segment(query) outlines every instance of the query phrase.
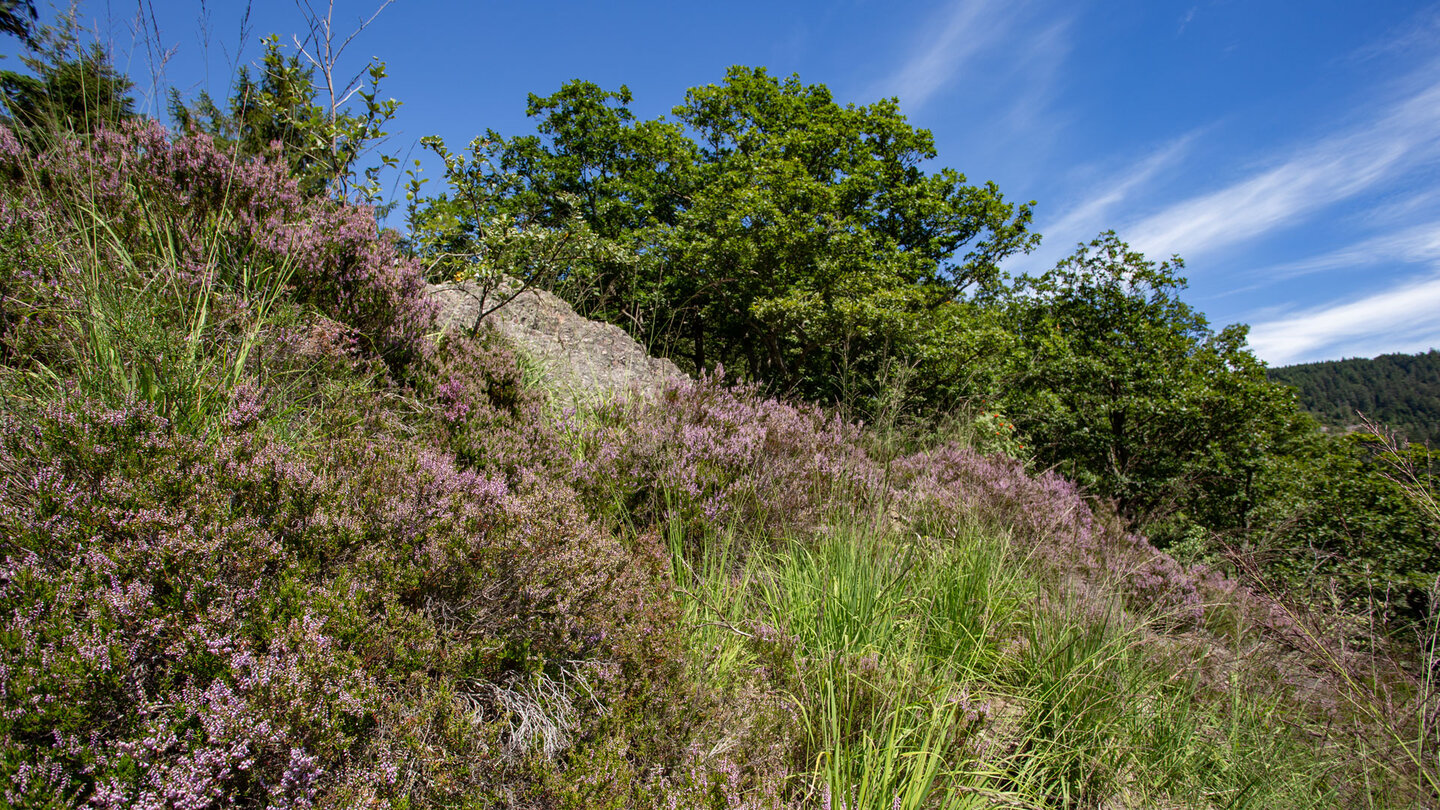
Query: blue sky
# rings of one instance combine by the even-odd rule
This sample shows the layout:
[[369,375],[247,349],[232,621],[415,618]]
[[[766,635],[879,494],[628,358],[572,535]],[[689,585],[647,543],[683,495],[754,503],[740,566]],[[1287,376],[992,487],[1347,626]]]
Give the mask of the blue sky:
[[[718,82],[731,64],[759,65],[829,87],[840,102],[866,103],[894,94],[911,122],[934,132],[942,164],[960,170],[973,182],[994,180],[1010,200],[1034,200],[1042,248],[1007,265],[1010,272],[1041,271],[1107,227],[1153,258],[1183,255],[1191,285],[1184,297],[1217,325],[1249,323],[1255,353],[1274,365],[1440,347],[1440,3],[1310,0],[979,0],[784,2],[432,2],[397,0],[352,42],[343,62],[353,73],[372,55],[387,61],[390,75],[381,91],[404,102],[388,149],[403,154],[423,135],[438,134],[458,148],[489,127],[510,135],[531,130],[524,113],[526,93],[548,94],[573,77],[633,90],[637,115],[666,115],[689,87]],[[300,30],[293,1],[254,2],[247,37],[239,33],[243,1],[152,0],[159,41],[172,50],[163,80],[190,94],[204,86],[223,96],[234,62],[257,59],[262,35]],[[91,0],[83,10],[97,20],[141,85],[148,88],[152,50],[132,44],[136,2]],[[371,0],[336,0],[335,28],[348,32],[379,5]]]

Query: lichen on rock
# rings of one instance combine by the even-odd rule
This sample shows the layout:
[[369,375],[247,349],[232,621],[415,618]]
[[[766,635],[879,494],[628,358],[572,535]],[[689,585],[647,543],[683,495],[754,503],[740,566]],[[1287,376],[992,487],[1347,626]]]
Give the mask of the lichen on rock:
[[[509,280],[485,294],[475,282],[432,284],[426,292],[440,305],[437,323],[443,329],[493,328],[539,364],[554,394],[578,400],[597,399],[634,390],[653,395],[669,382],[686,377],[671,360],[653,357],[620,327],[582,317],[565,300],[538,288],[518,289],[515,281]],[[498,308],[494,305],[508,297],[509,301]]]

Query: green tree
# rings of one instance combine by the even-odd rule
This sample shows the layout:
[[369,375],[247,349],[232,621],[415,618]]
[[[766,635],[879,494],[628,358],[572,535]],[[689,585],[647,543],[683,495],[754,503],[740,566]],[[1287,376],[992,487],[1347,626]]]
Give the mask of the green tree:
[[676,120],[638,121],[629,109],[629,90],[605,91],[588,82],[570,82],[552,97],[529,99],[539,134],[505,140],[490,132],[496,164],[509,179],[500,192],[501,206],[548,227],[564,214],[554,201],[568,199],[593,232],[630,252],[632,261],[596,264],[568,291],[580,310],[621,324],[654,348],[697,370],[722,364],[736,372],[820,400],[839,399],[847,378],[873,377],[887,362],[910,355],[936,314],[971,292],[998,284],[1000,259],[1034,245],[1030,206],[1006,203],[995,185],[972,186],[950,168],[927,174],[920,165],[936,156],[932,135],[907,123],[893,98],[866,106],[838,105],[824,86],[774,78],[761,68],[734,67],[721,84],[692,89],[673,111]]
[[10,34],[19,38],[26,44],[31,44],[33,35],[33,24],[38,18],[38,13],[32,0],[0,0],[0,33]]
[[634,98],[626,86],[609,92],[587,81],[570,81],[551,97],[528,96],[527,115],[538,118],[537,134],[506,139],[492,130],[481,140],[506,180],[493,190],[504,196],[507,207],[535,214],[538,223],[562,221],[569,215],[568,206],[555,207],[561,194],[574,195],[583,216],[599,236],[615,240],[654,225],[674,225],[696,187],[693,165],[700,159],[697,147],[674,121],[638,121],[628,107]]
[[59,17],[55,25],[43,26],[26,40],[28,53],[20,58],[28,72],[0,71],[0,102],[3,106],[5,123],[33,145],[48,132],[56,130],[89,133],[105,125],[112,126],[135,115],[134,99],[130,94],[133,84],[115,69],[108,53],[99,43],[81,44],[79,26],[73,14]]
[[412,251],[428,258],[427,276],[433,281],[468,282],[462,289],[475,297],[478,307],[471,331],[477,330],[485,317],[532,287],[556,289],[581,277],[590,277],[588,269],[600,264],[622,265],[634,257],[611,241],[598,237],[576,210],[582,201],[562,191],[547,197],[544,209],[502,205],[503,190],[512,187],[513,176],[495,168],[496,142],[476,137],[467,153],[452,153],[439,137],[425,137],[420,142],[442,159],[448,191],[422,202],[418,160],[407,188],[409,243]]
[[669,248],[676,266],[692,268],[701,295],[693,313],[695,342],[703,346],[708,331],[728,364],[741,361],[758,376],[824,399],[835,395],[830,383],[842,368],[858,366],[867,372],[903,345],[916,320],[952,301],[971,286],[986,287],[999,279],[998,260],[1030,245],[1029,209],[1006,205],[995,186],[971,187],[952,169],[926,175],[919,164],[936,156],[931,134],[908,125],[893,98],[865,107],[839,106],[823,86],[776,80],[762,70],[732,69],[723,84],[694,89],[674,113],[695,132],[702,149],[701,183]]
[[1426,353],[1381,355],[1371,359],[1359,358],[1294,365],[1270,370],[1271,379],[1297,387],[1302,405],[1325,425],[1342,430],[1353,428],[1362,418],[1375,420],[1400,433],[1409,442],[1440,443],[1440,350],[1432,349]]
[[[636,121],[626,105],[632,100],[627,87],[611,93],[587,82],[571,82],[550,98],[529,97],[528,113],[541,118],[538,131],[556,144],[553,153],[541,136],[521,136],[508,140],[492,130],[472,141],[467,153],[452,153],[438,137],[422,141],[444,161],[447,190],[433,199],[419,198],[420,179],[411,179],[409,225],[415,247],[431,259],[431,279],[488,278],[499,272],[561,292],[584,313],[623,324],[650,343],[657,337],[654,327],[664,303],[655,292],[662,283],[656,251],[647,248],[648,229],[673,224],[680,192],[670,193],[682,172],[694,159],[694,146],[673,123]],[[538,253],[528,257],[515,248],[533,243]]]
[[1038,461],[1056,467],[1097,494],[1114,499],[1122,515],[1142,526],[1187,510],[1208,525],[1245,525],[1257,504],[1255,477],[1296,412],[1292,391],[1267,381],[1262,363],[1245,347],[1246,327],[1236,325],[1215,334],[1204,317],[1177,297],[1185,285],[1179,258],[1156,264],[1107,232],[1041,276],[1020,278],[1009,301],[1011,322],[1020,342],[1003,405],[1033,442]]
[[[1432,504],[1436,495],[1434,476],[1440,457],[1421,445],[1388,448],[1373,434],[1324,435],[1307,416],[1311,428],[1276,449],[1256,482],[1263,495],[1246,533],[1226,544],[1232,552],[1238,546],[1270,583],[1299,595],[1326,598],[1334,596],[1354,606],[1403,622],[1418,620],[1427,615],[1430,591],[1440,570],[1440,527],[1426,511],[1426,496]],[[1419,472],[1412,481],[1397,481],[1392,474],[1397,461]]]
[[380,198],[379,172],[398,163],[392,155],[379,155],[379,163],[359,169],[360,159],[388,134],[383,130],[400,106],[397,100],[379,98],[379,84],[386,74],[384,62],[372,61],[365,72],[369,84],[352,86],[349,93],[360,97],[358,110],[344,106],[344,100],[325,102],[315,78],[317,68],[295,53],[287,54],[277,35],[266,39],[266,50],[254,72],[244,66],[238,71],[227,110],[222,110],[212,97],[202,91],[193,103],[188,105],[176,90],[170,94],[170,114],[182,132],[203,132],[235,146],[244,156],[262,155],[278,149],[306,194],[314,196],[328,194],[377,204]]

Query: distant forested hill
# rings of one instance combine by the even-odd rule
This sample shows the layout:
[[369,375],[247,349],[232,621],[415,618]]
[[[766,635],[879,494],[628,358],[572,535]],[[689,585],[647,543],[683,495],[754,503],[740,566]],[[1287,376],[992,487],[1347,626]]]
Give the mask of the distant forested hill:
[[1272,379],[1298,388],[1303,407],[1327,425],[1345,427],[1358,423],[1357,411],[1390,427],[1412,441],[1440,444],[1440,351],[1433,349],[1421,354],[1389,354],[1370,359],[1351,359],[1303,364],[1272,369],[1268,372]]

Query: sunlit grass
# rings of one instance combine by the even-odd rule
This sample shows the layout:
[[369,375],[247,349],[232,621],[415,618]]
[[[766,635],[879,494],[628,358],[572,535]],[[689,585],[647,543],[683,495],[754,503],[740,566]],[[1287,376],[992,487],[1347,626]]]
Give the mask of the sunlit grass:
[[733,532],[687,546],[676,523],[667,546],[693,649],[706,651],[699,674],[721,689],[761,663],[754,640],[757,631],[784,638],[794,679],[786,682],[808,737],[797,760],[802,788],[817,806],[839,808],[1098,807],[1326,807],[1360,799],[1376,806],[1407,806],[1428,788],[1421,784],[1410,800],[1363,783],[1366,777],[1390,784],[1396,778],[1354,745],[1331,739],[1293,708],[1294,696],[1245,660],[1234,660],[1219,682],[1193,648],[1166,640],[1172,617],[1128,613],[1117,596],[1061,590],[1014,558],[1004,535],[965,527],[946,538],[921,538],[877,530],[875,521],[837,522],[808,539],[793,538],[770,552],[741,555]]

